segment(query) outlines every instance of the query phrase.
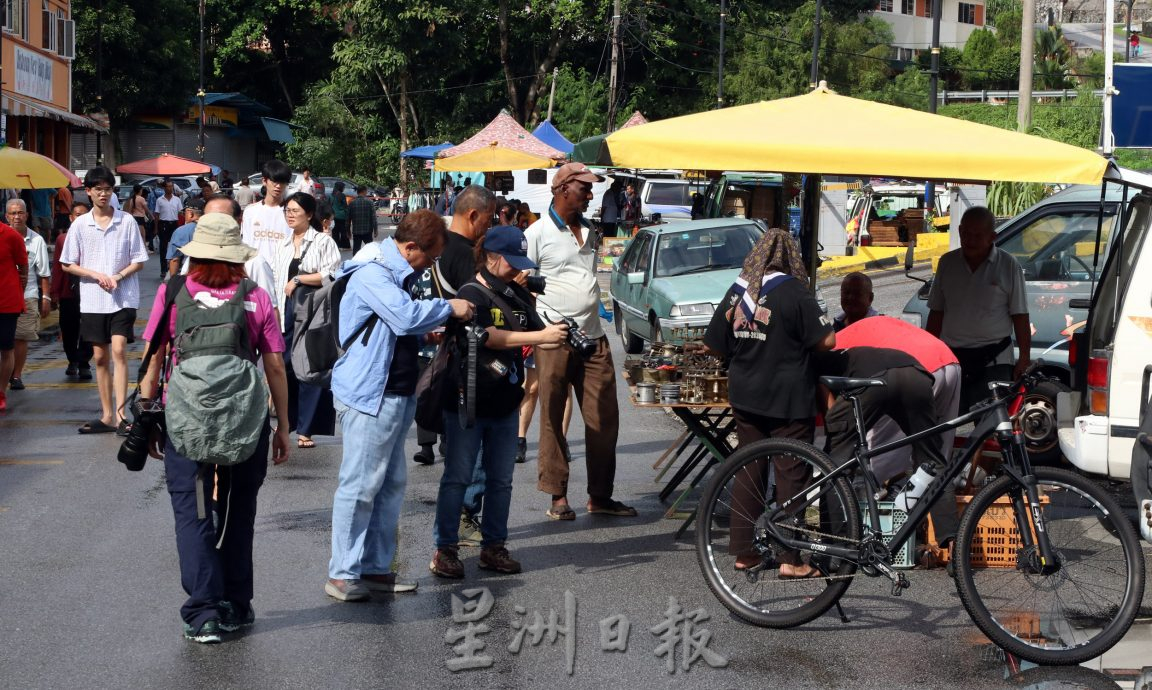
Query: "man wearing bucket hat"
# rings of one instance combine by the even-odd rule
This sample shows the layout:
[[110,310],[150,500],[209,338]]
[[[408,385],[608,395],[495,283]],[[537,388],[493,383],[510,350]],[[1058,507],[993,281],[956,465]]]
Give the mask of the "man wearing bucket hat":
[[[448,390],[458,390],[461,385],[475,385],[475,399],[485,401],[474,410],[475,422],[468,428],[460,420],[465,411],[457,408],[458,395],[450,393],[445,403],[446,460],[438,494],[434,538],[436,550],[429,569],[438,576],[453,579],[464,577],[464,568],[458,557],[459,517],[467,486],[471,483],[478,453],[484,472],[484,508],[479,529],[482,535],[479,568],[505,574],[520,573],[521,564],[510,557],[506,545],[519,416],[525,373],[522,346],[558,347],[568,337],[565,323],[546,325],[534,311],[530,294],[514,280],[523,271],[535,269],[537,265],[527,258],[527,241],[518,227],[500,226],[488,230],[481,246],[481,266],[474,278],[458,290],[458,297],[475,305],[475,325],[485,329],[489,337],[478,353],[475,373],[467,372],[467,381],[457,381]],[[467,352],[468,342],[458,342],[457,353]],[[448,367],[448,372],[459,372],[461,368],[456,361]]]
[[[270,436],[266,410],[257,410],[265,418],[254,453],[247,458],[219,470],[186,457],[176,450],[169,436],[164,439],[162,448],[151,446],[151,455],[164,460],[166,481],[174,514],[182,584],[189,597],[181,608],[185,638],[202,643],[220,643],[222,633],[233,632],[254,622],[252,553],[257,495],[266,475]],[[181,250],[191,264],[182,288],[196,307],[226,306],[244,288],[243,303],[248,342],[253,360],[262,361],[272,401],[277,413],[277,427],[271,441],[273,464],[282,464],[288,457],[287,383],[283,359],[284,343],[269,294],[246,278],[244,263],[256,255],[256,250],[242,243],[238,222],[226,213],[208,213],[201,217],[191,240]],[[159,345],[139,388],[144,399],[155,398],[168,346],[176,335],[181,300],[174,303],[165,328],[160,328],[171,284],[160,285],[143,338],[151,344]],[[213,497],[216,488],[220,499],[214,503],[214,512],[201,510],[199,497]]]
[[547,300],[537,300],[539,314],[546,323],[570,318],[595,344],[595,351],[584,357],[569,346],[537,352],[541,420],[538,458],[539,490],[551,495],[552,502],[547,514],[553,520],[575,520],[575,515],[567,501],[569,470],[563,451],[563,415],[569,387],[573,385],[585,424],[589,513],[616,516],[637,516],[636,510],[613,499],[619,419],[615,373],[609,344],[599,318],[600,290],[596,275],[597,237],[583,214],[592,198],[592,184],[604,180],[581,163],[570,163],[559,168],[552,181],[553,200],[544,216],[527,228],[528,255],[547,282]]

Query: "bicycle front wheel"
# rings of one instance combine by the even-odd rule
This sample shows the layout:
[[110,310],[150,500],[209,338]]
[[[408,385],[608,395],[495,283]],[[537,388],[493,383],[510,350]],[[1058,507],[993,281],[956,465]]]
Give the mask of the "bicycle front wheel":
[[1028,515],[1016,516],[1011,502],[1013,495],[1022,495],[1022,488],[1009,476],[1000,477],[976,495],[960,520],[954,551],[957,587],[962,602],[978,627],[998,646],[1022,658],[1039,664],[1066,665],[1078,664],[1102,654],[1122,638],[1135,618],[1143,594],[1145,574],[1143,556],[1138,538],[1117,502],[1093,481],[1068,471],[1052,468],[1035,468],[1040,498],[1039,508],[1057,563],[1055,572],[1044,576],[1036,547],[1023,548],[1018,525],[1023,524],[1035,533],[1034,523]]
[[[813,620],[833,606],[850,584],[857,565],[849,561],[831,558],[816,552],[790,550],[770,537],[766,527],[768,520],[785,536],[821,544],[858,548],[861,532],[859,510],[851,485],[842,477],[816,488],[815,483],[832,472],[830,459],[811,445],[788,439],[767,439],[742,447],[714,470],[699,504],[697,516],[697,558],[709,588],[729,610],[741,618],[759,626],[777,628],[793,627]],[[806,562],[819,570],[820,577],[797,579],[780,578],[778,568],[781,562],[797,565]],[[796,501],[784,509],[780,505],[795,497]]]

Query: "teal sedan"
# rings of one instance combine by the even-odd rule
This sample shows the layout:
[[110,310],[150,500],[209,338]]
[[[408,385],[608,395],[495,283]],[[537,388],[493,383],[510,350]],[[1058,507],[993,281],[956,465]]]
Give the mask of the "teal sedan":
[[744,260],[764,232],[764,227],[750,219],[718,218],[674,223],[644,228],[639,231],[613,266],[610,289],[617,333],[621,336],[626,353],[633,354],[641,352],[645,342],[667,342],[672,339],[672,329],[705,327],[710,321],[715,308],[738,275]]

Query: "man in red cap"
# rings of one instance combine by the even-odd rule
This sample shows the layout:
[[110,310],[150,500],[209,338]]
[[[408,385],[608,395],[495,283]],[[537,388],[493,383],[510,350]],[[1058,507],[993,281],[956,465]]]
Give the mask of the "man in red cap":
[[538,454],[538,488],[553,498],[547,516],[558,521],[576,519],[568,501],[569,468],[563,452],[563,413],[570,386],[574,387],[585,425],[589,513],[626,517],[638,515],[636,510],[613,499],[619,419],[615,373],[609,344],[599,317],[600,291],[595,272],[598,238],[584,215],[592,198],[592,185],[604,180],[581,163],[570,163],[559,168],[552,181],[553,200],[545,214],[525,230],[529,259],[538,265],[538,274],[546,279],[546,292],[537,302],[538,311],[545,324],[568,320],[572,330],[582,330],[590,342],[583,355],[567,344],[553,350],[538,348],[536,354],[541,410],[540,439]]

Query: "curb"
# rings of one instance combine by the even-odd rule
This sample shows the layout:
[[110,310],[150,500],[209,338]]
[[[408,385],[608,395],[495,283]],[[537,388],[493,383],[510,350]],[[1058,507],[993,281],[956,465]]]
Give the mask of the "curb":
[[[844,276],[852,272],[885,269],[901,265],[904,261],[908,247],[865,247],[858,254],[851,256],[838,256],[827,259],[817,271],[817,279],[824,279]],[[950,249],[947,244],[947,235],[943,235],[942,239],[924,243],[928,246],[917,246],[914,251],[913,260],[917,264],[930,261],[934,265],[936,260]]]

